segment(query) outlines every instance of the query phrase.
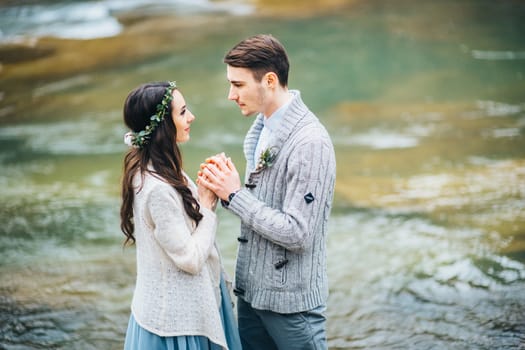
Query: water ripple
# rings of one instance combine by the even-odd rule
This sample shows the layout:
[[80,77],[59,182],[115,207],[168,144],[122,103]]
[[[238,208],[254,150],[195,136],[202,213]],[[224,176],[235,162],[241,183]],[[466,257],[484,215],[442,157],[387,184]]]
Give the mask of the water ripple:
[[[8,126],[3,126],[0,130],[0,140],[5,140],[12,143],[15,140],[23,142],[24,147],[36,153],[47,153],[59,155],[68,154],[102,154],[123,153],[125,146],[122,140],[125,130],[122,125],[115,123],[108,123],[108,120],[113,119],[120,118],[120,113],[115,112],[102,115],[87,115],[77,120],[40,124],[28,124]],[[12,156],[16,156],[17,148],[4,153],[3,157]],[[58,87],[48,88],[54,89]]]
[[126,1],[118,0],[101,0],[99,1],[79,1],[73,2],[61,1],[50,4],[26,4],[10,6],[3,6],[0,12],[0,43],[21,42],[31,42],[32,39],[44,36],[52,36],[60,38],[83,39],[90,39],[115,36],[121,32],[123,27],[116,16],[133,11],[139,11],[141,15],[174,13],[183,15],[199,13],[226,13],[245,16],[254,12],[254,6],[236,1],[180,0],[155,1],[135,0]]
[[476,50],[472,50],[471,53],[473,58],[480,60],[489,60],[493,61],[498,60],[521,60],[525,59],[525,51],[492,51]]
[[481,230],[445,228],[419,217],[392,215],[377,211],[364,212],[332,218],[332,226],[346,228],[329,233],[329,275],[332,281],[328,317],[330,328],[333,332],[330,341],[330,348],[337,349],[444,349],[492,349],[498,344],[519,345],[519,336],[525,329],[525,323],[520,323],[524,311],[525,297],[521,291],[525,288],[525,264],[495,253],[500,247]]

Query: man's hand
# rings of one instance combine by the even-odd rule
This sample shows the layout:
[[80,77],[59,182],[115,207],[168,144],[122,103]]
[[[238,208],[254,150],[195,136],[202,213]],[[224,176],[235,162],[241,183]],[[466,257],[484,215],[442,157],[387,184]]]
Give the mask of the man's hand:
[[230,193],[238,191],[241,187],[240,176],[235,166],[229,157],[227,158],[223,153],[207,158],[205,163],[201,164],[201,170],[199,171],[197,180],[198,184],[204,186],[212,191],[221,199],[227,201]]

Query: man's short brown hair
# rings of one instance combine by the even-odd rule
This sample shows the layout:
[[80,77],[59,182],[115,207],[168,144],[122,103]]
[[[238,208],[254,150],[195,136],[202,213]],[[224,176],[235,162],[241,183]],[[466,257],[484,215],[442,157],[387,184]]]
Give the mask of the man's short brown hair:
[[267,72],[274,72],[277,76],[281,86],[286,87],[288,84],[289,60],[285,48],[276,38],[269,34],[260,34],[248,38],[240,42],[229,51],[224,58],[224,63],[236,68],[247,68],[251,70],[255,79],[259,82]]

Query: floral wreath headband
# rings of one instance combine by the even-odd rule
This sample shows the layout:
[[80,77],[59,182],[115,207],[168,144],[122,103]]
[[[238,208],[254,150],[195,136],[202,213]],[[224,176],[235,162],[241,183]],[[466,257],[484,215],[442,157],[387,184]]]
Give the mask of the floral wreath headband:
[[173,98],[172,94],[176,87],[176,81],[170,81],[162,99],[161,103],[156,106],[156,113],[150,117],[150,124],[145,127],[145,129],[138,132],[130,131],[124,135],[124,143],[131,147],[142,149],[149,141],[151,135],[158,126],[164,119],[166,113]]

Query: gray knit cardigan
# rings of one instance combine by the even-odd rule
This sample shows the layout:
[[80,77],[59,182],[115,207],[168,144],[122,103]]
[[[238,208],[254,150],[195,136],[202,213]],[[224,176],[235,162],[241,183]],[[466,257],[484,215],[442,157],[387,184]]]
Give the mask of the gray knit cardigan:
[[234,293],[257,309],[268,310],[280,313],[292,313],[304,311],[326,304],[328,295],[328,285],[326,267],[326,245],[327,225],[332,203],[336,173],[335,153],[329,134],[317,118],[302,101],[299,91],[291,91],[294,95],[279,128],[268,142],[275,158],[271,165],[261,170],[252,171],[250,165],[258,162],[253,155],[263,124],[263,116],[259,114],[245,137],[244,148],[247,164],[245,187],[236,194],[227,208],[241,218],[241,228],[235,274]]

